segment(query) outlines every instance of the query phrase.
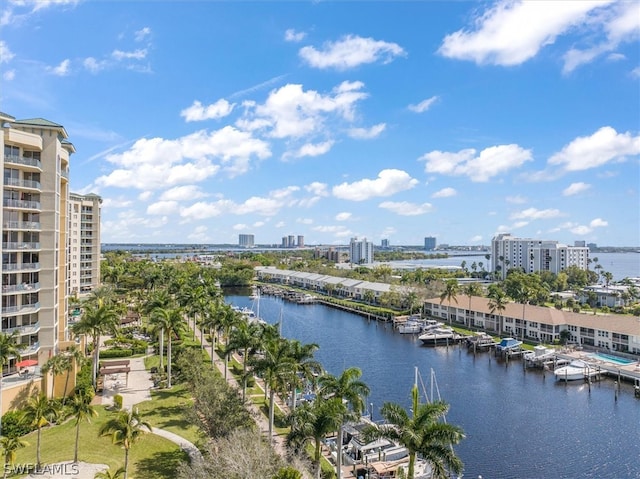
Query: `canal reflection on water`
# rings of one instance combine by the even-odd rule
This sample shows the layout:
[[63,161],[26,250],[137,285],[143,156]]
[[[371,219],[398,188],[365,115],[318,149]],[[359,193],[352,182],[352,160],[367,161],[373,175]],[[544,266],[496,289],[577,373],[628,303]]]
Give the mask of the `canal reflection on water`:
[[467,438],[455,449],[465,464],[464,477],[489,479],[608,478],[640,478],[640,400],[633,397],[632,385],[623,383],[616,402],[613,380],[606,379],[590,386],[580,382],[565,384],[556,382],[551,374],[532,370],[524,371],[520,359],[507,364],[486,352],[475,355],[460,347],[423,347],[415,335],[402,335],[394,332],[390,324],[381,323],[320,305],[299,305],[271,297],[262,297],[258,304],[246,295],[236,294],[225,296],[227,303],[259,309],[260,317],[273,324],[282,321],[282,336],[320,345],[316,357],[331,374],[338,375],[347,367],[356,366],[363,371],[362,379],[372,388],[367,403],[373,405],[374,419],[380,419],[379,409],[386,400],[410,407],[410,394],[416,366],[430,395],[430,373],[433,369],[441,398],[452,405],[446,420],[463,428]]

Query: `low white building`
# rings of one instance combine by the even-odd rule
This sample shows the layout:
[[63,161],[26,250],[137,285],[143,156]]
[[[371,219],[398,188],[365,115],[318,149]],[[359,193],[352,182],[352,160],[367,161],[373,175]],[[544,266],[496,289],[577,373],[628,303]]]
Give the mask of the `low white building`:
[[512,302],[506,304],[503,311],[491,311],[488,298],[459,296],[457,302],[436,298],[425,301],[424,306],[425,315],[454,324],[470,326],[523,339],[549,343],[560,340],[560,333],[566,329],[570,334],[569,340],[578,344],[616,351],[640,354],[640,319],[629,315],[576,313],[544,307]]

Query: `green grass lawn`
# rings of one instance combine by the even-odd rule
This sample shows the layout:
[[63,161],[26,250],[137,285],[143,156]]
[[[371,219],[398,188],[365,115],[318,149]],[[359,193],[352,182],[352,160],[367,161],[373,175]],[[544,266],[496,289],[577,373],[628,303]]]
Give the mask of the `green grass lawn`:
[[[148,432],[130,448],[130,467],[129,476],[138,479],[175,478],[177,465],[189,458],[176,444]],[[98,417],[93,418],[91,423],[82,422],[80,427],[79,460],[88,463],[105,464],[114,470],[124,465],[124,450],[121,446],[113,445],[110,437],[100,437],[97,432],[113,413],[102,406],[97,406]],[[48,464],[73,460],[75,441],[75,421],[71,420],[61,425],[42,429],[41,449],[42,464]],[[37,430],[23,437],[30,445],[18,451],[16,463],[35,463],[36,457]]]
[[165,429],[178,435],[199,446],[200,446],[204,438],[199,428],[189,422],[186,417],[185,411],[193,406],[193,401],[188,391],[184,385],[178,385],[168,389],[155,390],[151,392],[152,399],[138,404],[136,406],[145,419],[154,427]]

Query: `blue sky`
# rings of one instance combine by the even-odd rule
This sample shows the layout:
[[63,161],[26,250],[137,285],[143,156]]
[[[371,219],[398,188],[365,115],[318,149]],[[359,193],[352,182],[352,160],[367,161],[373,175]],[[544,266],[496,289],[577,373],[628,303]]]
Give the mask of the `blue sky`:
[[347,244],[351,237],[401,244],[423,245],[425,236],[436,236],[438,243],[484,245],[498,232],[568,243],[581,239],[601,245],[640,246],[640,1],[464,1],[286,2],[5,0],[0,13],[1,110],[19,119],[41,117],[64,125],[77,151],[71,158],[71,186],[73,192],[102,195],[102,241],[121,243],[237,243],[239,234],[254,234],[257,244],[279,243],[284,235],[304,235],[307,244]]

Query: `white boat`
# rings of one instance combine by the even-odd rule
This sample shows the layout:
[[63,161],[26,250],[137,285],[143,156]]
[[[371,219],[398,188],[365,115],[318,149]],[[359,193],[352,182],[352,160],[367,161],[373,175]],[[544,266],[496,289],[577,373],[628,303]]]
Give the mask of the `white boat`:
[[496,345],[496,350],[501,353],[504,352],[510,352],[519,351],[523,342],[514,338],[508,337],[510,338],[505,338],[501,339],[500,343]]
[[478,332],[470,337],[466,339],[466,344],[469,349],[484,350],[496,346],[496,342],[494,340],[492,336],[484,332]]
[[407,320],[407,321],[397,326],[397,331],[401,334],[416,334],[422,332],[424,325],[424,321],[420,320]]
[[598,374],[598,371],[590,364],[582,360],[577,359],[571,361],[568,365],[555,369],[554,374],[557,380],[570,381],[584,379]]
[[438,326],[420,335],[419,338],[423,343],[425,345],[435,345],[455,342],[461,338],[461,335],[455,332],[452,328],[444,326]]

